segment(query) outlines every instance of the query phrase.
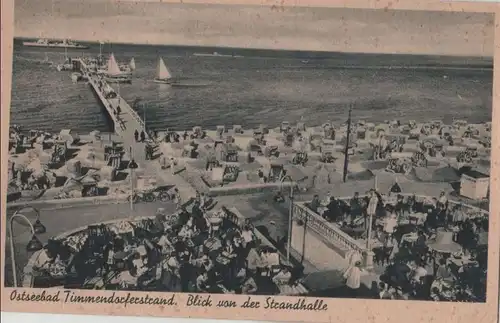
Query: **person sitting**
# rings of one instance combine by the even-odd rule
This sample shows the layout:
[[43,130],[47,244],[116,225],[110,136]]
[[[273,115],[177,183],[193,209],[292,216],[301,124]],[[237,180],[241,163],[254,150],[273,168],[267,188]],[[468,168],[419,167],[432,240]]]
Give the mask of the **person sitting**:
[[389,291],[386,283],[382,282],[379,282],[378,287],[378,298],[387,300],[392,299],[392,295]]
[[338,201],[335,200],[335,197],[331,196],[329,202],[326,207],[326,211],[323,213],[323,217],[328,220],[334,222],[340,220],[340,214],[341,216],[340,208],[338,204]]
[[134,289],[137,285],[137,270],[135,266],[131,265],[124,265],[118,275],[111,279],[110,283],[112,284],[119,285],[121,289]]
[[245,247],[252,242],[253,242],[254,238],[254,235],[251,226],[247,224],[247,225],[244,226],[241,232],[241,236],[243,244],[243,247]]
[[191,227],[186,224],[186,225],[183,226],[178,234],[178,236],[185,239],[189,239],[193,237],[194,235],[194,231]]
[[54,250],[51,250],[51,247],[49,242],[42,250],[38,255],[34,264],[33,265],[33,269],[40,272],[48,271],[50,267],[50,265],[54,263],[57,256],[57,255]]
[[203,293],[209,292],[209,291],[211,287],[209,284],[209,280],[208,273],[206,270],[202,270],[196,280],[196,287],[198,292]]
[[414,284],[422,284],[423,282],[423,278],[425,278],[426,277],[428,273],[423,263],[419,261],[419,262],[414,264],[412,273],[411,278],[411,282]]
[[291,278],[292,278],[292,275],[288,267],[284,266],[279,273],[275,275],[272,279],[273,282],[277,285],[285,285],[289,283]]
[[212,261],[208,256],[209,255],[203,255],[200,261],[200,268],[204,269],[205,271],[209,271],[213,269],[214,267],[214,265]]
[[252,276],[248,277],[247,278],[243,284],[242,289],[242,294],[254,294],[257,292],[258,288],[256,283]]
[[222,254],[226,257],[231,259],[237,256],[235,250],[232,240],[228,239],[224,241],[226,242],[225,243],[224,246],[222,250]]
[[406,262],[402,261],[397,262],[388,268],[388,275],[390,278],[390,285],[394,286],[398,286],[406,289],[409,285],[410,282],[408,278],[408,274],[412,271],[411,270],[408,259]]
[[258,270],[263,267],[263,263],[260,252],[258,252],[256,248],[252,247],[249,251],[247,258],[247,262],[248,266],[247,268],[251,275],[256,274]]
[[449,282],[453,281],[454,279],[453,275],[449,267],[449,266],[444,258],[440,258],[442,259],[439,259],[439,265],[436,271],[435,278],[437,280],[441,280]]
[[318,213],[319,209],[319,208],[321,205],[318,195],[314,195],[314,196],[311,202],[307,205],[313,212]]

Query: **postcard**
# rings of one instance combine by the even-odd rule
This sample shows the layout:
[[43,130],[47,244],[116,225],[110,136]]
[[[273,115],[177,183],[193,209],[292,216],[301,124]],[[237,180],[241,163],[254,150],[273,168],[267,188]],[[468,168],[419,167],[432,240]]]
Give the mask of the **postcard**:
[[494,322],[498,309],[498,220],[497,185],[498,125],[494,120],[495,34],[500,37],[493,4],[403,1],[398,3],[340,2],[286,2],[58,0],[2,1],[2,106],[2,145],[2,261],[2,309],[24,312],[244,319],[306,322],[405,321],[423,322],[431,320]]

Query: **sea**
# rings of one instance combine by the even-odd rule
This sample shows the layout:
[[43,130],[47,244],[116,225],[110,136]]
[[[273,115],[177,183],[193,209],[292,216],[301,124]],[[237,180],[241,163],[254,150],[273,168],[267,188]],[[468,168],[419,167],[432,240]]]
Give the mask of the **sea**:
[[[337,124],[345,123],[351,106],[353,119],[376,123],[394,119],[424,121],[439,119],[450,122],[454,119],[462,119],[475,123],[492,121],[493,58],[316,52],[257,50],[249,49],[113,44],[89,43],[89,50],[67,50],[70,57],[113,53],[119,63],[127,63],[134,57],[137,67],[130,85],[121,84],[119,90],[123,98],[129,102],[145,120],[148,129],[161,131],[167,129],[183,130],[198,126],[213,128],[217,125],[242,125],[245,129],[262,124],[275,127],[283,121],[295,122],[302,121],[309,125],[320,125],[326,122]],[[20,38],[14,41],[11,110],[11,123],[20,125],[24,129],[35,129],[55,132],[67,128],[83,133],[94,130],[111,131],[111,126],[104,110],[87,84],[83,83],[72,84],[69,72],[58,72],[55,68],[41,62],[46,58],[56,64],[64,62],[64,50],[24,47]],[[159,57],[163,58],[174,77],[207,85],[200,87],[170,87],[153,82]],[[214,52],[242,57],[197,56],[193,54]]]

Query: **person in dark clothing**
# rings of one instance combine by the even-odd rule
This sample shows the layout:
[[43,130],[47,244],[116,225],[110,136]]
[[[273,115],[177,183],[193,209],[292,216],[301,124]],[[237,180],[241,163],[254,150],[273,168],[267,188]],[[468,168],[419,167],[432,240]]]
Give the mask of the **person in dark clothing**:
[[338,221],[341,214],[339,205],[337,200],[332,196],[328,205],[327,204],[327,209],[324,213],[324,217],[328,220],[334,222]]
[[354,219],[362,214],[362,208],[361,201],[359,198],[359,192],[355,192],[354,197],[351,199],[350,203],[350,207],[351,221],[355,220]]
[[185,131],[183,135],[183,140],[187,140],[187,139],[189,136],[187,131]]
[[139,137],[139,133],[137,129],[134,131],[134,137],[136,142],[137,142]]
[[118,104],[116,111],[118,117],[121,113],[121,108]]
[[410,267],[405,263],[399,261],[392,265],[387,268],[387,275],[389,278],[388,284],[394,287],[402,287],[403,289],[407,288],[410,284],[408,277],[408,275],[411,271]]
[[144,130],[142,130],[140,134],[141,143],[142,142],[146,141],[145,140],[146,135],[145,134]]
[[423,232],[424,231],[420,231],[419,230],[417,239],[414,245],[414,249],[415,253],[421,260],[423,256],[425,258],[427,252],[426,237]]

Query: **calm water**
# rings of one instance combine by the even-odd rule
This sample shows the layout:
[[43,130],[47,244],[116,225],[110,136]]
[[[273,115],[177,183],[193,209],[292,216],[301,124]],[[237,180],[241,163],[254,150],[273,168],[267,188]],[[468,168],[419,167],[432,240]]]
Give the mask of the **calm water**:
[[[492,89],[492,61],[475,58],[430,57],[393,55],[374,55],[323,53],[319,54],[246,50],[225,51],[245,56],[241,58],[213,57],[198,57],[191,55],[196,52],[211,52],[218,49],[172,48],[162,46],[104,45],[104,53],[114,52],[118,61],[126,63],[134,56],[137,68],[132,85],[120,85],[120,93],[129,103],[138,102],[145,104],[146,108],[138,107],[140,115],[146,114],[146,122],[150,128],[160,130],[168,127],[179,129],[195,126],[213,127],[219,124],[253,126],[263,123],[274,126],[284,120],[297,121],[302,117],[309,124],[320,124],[329,120],[337,124],[345,121],[349,104],[353,105],[353,118],[377,122],[393,118],[418,120],[460,118],[474,122],[491,121]],[[14,66],[11,111],[11,121],[26,128],[57,131],[64,127],[80,131],[109,130],[103,110],[87,84],[72,84],[68,72],[58,72],[52,67],[38,63],[46,57],[59,64],[65,59],[63,50],[22,47],[17,40],[14,47]],[[195,88],[172,88],[153,83],[158,56],[162,56],[174,76],[198,82],[209,82],[210,86]],[[99,53],[99,45],[92,44],[91,49],[83,51],[86,55]],[[73,51],[69,55],[81,55],[82,51]]]

